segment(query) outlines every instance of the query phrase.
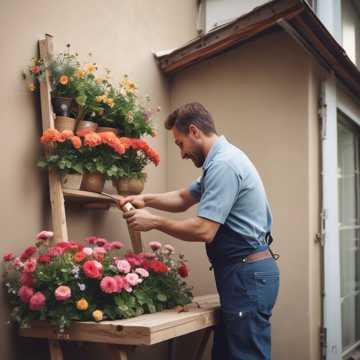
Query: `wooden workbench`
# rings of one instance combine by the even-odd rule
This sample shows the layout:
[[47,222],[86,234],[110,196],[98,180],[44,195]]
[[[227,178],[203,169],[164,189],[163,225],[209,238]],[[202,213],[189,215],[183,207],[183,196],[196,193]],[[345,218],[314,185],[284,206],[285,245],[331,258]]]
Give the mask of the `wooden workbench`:
[[20,329],[20,335],[26,337],[48,339],[50,348],[51,360],[63,360],[63,356],[59,340],[104,343],[111,347],[112,360],[124,360],[128,359],[128,353],[134,346],[145,345],[152,345],[200,330],[207,329],[204,334],[203,339],[194,354],[194,360],[200,360],[203,354],[210,333],[217,321],[217,312],[219,308],[219,300],[217,295],[207,295],[194,298],[193,303],[185,307],[186,311],[179,312],[175,309],[144,315],[129,319],[122,320],[94,322],[74,322],[69,329],[62,333],[56,328],[43,321],[36,321],[32,323],[30,328],[26,328]]

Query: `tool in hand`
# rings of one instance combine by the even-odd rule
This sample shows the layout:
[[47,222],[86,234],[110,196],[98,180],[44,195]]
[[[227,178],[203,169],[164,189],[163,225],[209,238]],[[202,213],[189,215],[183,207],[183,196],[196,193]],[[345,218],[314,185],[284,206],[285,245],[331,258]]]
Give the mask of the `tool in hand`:
[[[122,210],[125,212],[133,210],[135,210],[135,208],[129,201],[122,206]],[[119,199],[112,195],[105,192],[98,192],[101,194],[108,197],[109,198],[113,200],[117,203],[119,202]]]

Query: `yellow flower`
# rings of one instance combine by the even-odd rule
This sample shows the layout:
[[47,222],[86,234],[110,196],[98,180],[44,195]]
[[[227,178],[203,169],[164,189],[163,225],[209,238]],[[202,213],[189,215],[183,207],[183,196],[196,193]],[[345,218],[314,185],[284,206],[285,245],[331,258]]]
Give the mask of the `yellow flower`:
[[92,315],[95,321],[101,321],[103,318],[103,312],[100,310],[97,310],[93,311]]
[[62,75],[59,80],[60,84],[65,85],[69,82],[69,77],[65,75]]
[[110,107],[112,108],[114,105],[114,100],[110,98],[109,97],[106,101],[106,104]]
[[108,99],[106,95],[99,95],[101,96],[96,96],[96,102],[101,103],[99,102],[103,102],[106,103]]
[[77,300],[76,307],[79,311],[80,310],[84,311],[88,309],[88,303],[86,299],[82,298],[78,301]]
[[96,71],[97,69],[97,67],[95,65],[91,64],[87,64],[85,68],[86,68],[86,72],[88,73],[92,73]]
[[35,87],[36,88],[34,84],[35,83],[30,83],[28,84],[28,88],[31,92],[35,91]]
[[125,92],[131,93],[135,93],[135,92],[137,89],[137,87],[135,83],[131,81],[126,77],[125,78],[121,83],[121,86],[127,91]]
[[80,78],[85,76],[86,75],[85,71],[81,70],[77,70],[74,75],[76,76],[74,77]]

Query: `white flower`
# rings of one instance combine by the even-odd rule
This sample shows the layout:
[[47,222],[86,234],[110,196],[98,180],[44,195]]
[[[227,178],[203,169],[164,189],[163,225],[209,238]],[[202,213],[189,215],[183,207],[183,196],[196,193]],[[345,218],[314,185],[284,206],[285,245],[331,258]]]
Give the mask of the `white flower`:
[[80,291],[85,291],[86,287],[86,285],[81,283],[78,283],[78,284]]
[[84,247],[86,248],[83,248],[82,252],[88,256],[91,256],[93,253],[93,249],[89,247]]

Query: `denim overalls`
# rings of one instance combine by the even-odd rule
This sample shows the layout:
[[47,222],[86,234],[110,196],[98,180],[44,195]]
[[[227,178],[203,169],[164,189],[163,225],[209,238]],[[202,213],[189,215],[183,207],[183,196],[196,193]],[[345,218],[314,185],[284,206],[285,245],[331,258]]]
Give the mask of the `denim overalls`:
[[270,319],[279,289],[279,272],[276,262],[272,257],[252,262],[242,261],[250,253],[266,250],[268,246],[265,241],[254,250],[251,240],[235,232],[226,225],[221,225],[213,241],[206,245],[207,254],[214,270],[217,289],[220,296],[221,309],[219,322],[215,330],[212,354],[212,360],[266,360],[271,359],[271,328]]

